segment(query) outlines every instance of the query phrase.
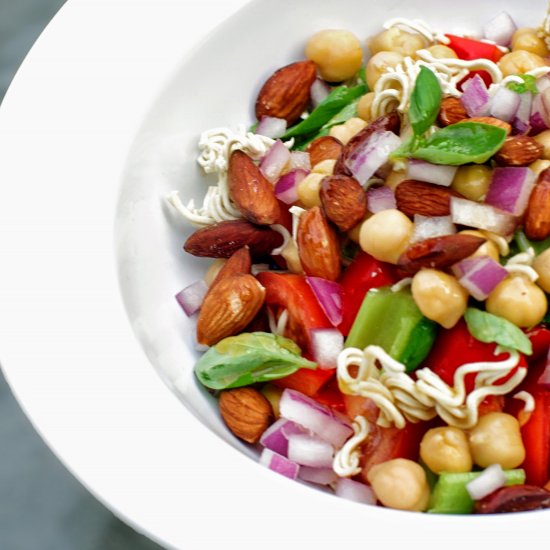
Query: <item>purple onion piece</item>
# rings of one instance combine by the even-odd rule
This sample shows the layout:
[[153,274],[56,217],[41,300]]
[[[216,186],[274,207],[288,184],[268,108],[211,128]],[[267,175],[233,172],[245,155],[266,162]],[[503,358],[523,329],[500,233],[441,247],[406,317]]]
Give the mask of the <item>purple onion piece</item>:
[[175,295],[176,299],[186,314],[186,315],[190,317],[200,309],[203,301],[208,291],[208,286],[204,280],[200,279],[185,288]]
[[480,117],[487,116],[490,112],[490,96],[483,80],[477,73],[474,77],[469,79],[463,86],[463,94],[461,98],[462,103],[467,112],[470,117]]
[[485,199],[485,203],[491,205],[515,216],[521,216],[526,210],[530,196],[535,184],[536,179],[536,175],[530,168],[524,167],[500,167],[494,169],[491,182]]

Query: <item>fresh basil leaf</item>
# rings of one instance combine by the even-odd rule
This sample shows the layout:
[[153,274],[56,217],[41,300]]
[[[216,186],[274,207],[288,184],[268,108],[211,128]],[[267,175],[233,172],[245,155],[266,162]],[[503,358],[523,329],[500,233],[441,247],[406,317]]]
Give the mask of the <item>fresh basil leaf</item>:
[[207,351],[200,359],[195,367],[195,373],[201,383],[210,389],[219,390],[245,386],[260,382],[265,382],[287,376],[295,372],[300,368],[316,369],[316,364],[300,356],[300,348],[291,340],[283,337],[261,332],[242,334],[224,339]]
[[495,343],[507,348],[516,350],[527,355],[532,355],[532,344],[528,337],[517,326],[503,318],[474,308],[468,308],[464,316],[470,333],[474,338],[482,342],[489,343]]
[[511,82],[507,83],[507,88],[519,94],[530,92],[534,94],[538,94],[538,89],[536,85],[536,79],[534,76],[526,74],[522,74],[518,75],[514,75],[520,77],[523,81],[522,83],[516,82]]
[[284,135],[283,139],[315,133],[321,128],[346,106],[354,100],[365,94],[367,90],[365,84],[350,88],[343,86],[336,88],[322,101],[316,109],[314,109],[308,117],[289,129]]
[[537,256],[547,249],[550,248],[550,237],[544,240],[540,241],[532,241],[528,239],[524,232],[520,228],[514,236],[514,241],[517,246],[518,252],[527,252],[531,247]]
[[414,132],[417,136],[421,135],[425,132],[434,124],[440,109],[442,96],[440,83],[434,73],[429,68],[422,66],[419,73],[410,99],[409,118]]
[[461,165],[471,163],[483,163],[490,159],[502,146],[506,138],[506,133],[503,129],[490,125],[472,122],[465,122],[448,126],[437,131],[427,138],[413,141],[398,149],[392,154],[392,158],[406,157],[424,160],[433,164],[450,165]]

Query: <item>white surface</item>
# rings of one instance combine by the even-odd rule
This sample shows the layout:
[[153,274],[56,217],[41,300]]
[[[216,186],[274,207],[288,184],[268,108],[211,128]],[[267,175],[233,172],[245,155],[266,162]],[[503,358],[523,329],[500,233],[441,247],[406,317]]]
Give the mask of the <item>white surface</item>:
[[[154,201],[160,207],[159,194],[189,161],[162,172],[163,157],[151,163],[151,138],[169,137],[168,158],[174,153],[172,135],[182,132],[182,152],[193,134],[228,112],[221,124],[237,122],[247,111],[256,83],[299,51],[299,43],[316,28],[345,25],[363,36],[388,17],[400,14],[431,14],[430,21],[452,31],[470,27],[468,13],[479,24],[508,3],[464,1],[450,28],[447,14],[452,2],[391,0],[366,6],[364,1],[317,2],[280,0],[254,2],[219,31],[235,37],[220,54],[226,63],[215,65],[216,37],[200,42],[209,29],[246,2],[239,0],[189,2],[184,0],[71,0],[39,40],[17,76],[0,111],[0,182],[0,257],[0,358],[6,377],[34,425],[65,464],[96,496],[127,521],[165,544],[179,548],[298,548],[329,548],[388,542],[392,547],[459,548],[473,540],[497,541],[500,549],[513,549],[542,534],[547,514],[466,518],[405,514],[344,501],[273,474],[253,462],[203,426],[196,415],[221,434],[219,425],[188,375],[193,360],[186,337],[169,337],[167,346],[158,346],[160,334],[174,332],[173,309],[157,300],[164,280],[173,281],[179,269],[182,284],[193,277],[197,264],[171,250],[178,239],[175,228],[150,208]],[[532,14],[544,12],[543,0],[508,9],[522,22],[536,23]],[[179,380],[181,400],[164,385],[155,368],[169,384]],[[212,79],[213,70],[221,74],[219,91],[204,88]],[[137,343],[127,316],[137,331],[153,367]],[[122,305],[117,277],[120,273],[127,312]],[[116,247],[113,227],[119,197]],[[169,301],[179,288],[166,288]],[[150,197],[145,175],[150,176]]]

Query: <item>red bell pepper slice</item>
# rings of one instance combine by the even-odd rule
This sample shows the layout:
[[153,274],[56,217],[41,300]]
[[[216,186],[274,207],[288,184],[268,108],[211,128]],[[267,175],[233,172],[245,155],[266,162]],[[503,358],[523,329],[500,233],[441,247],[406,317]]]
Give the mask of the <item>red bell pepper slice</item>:
[[275,380],[270,382],[280,388],[288,388],[296,390],[310,397],[316,398],[321,389],[334,375],[334,369],[327,370],[315,369],[317,370],[304,369],[300,369],[288,376]]
[[540,358],[547,356],[550,348],[550,330],[542,326],[537,326],[526,332],[533,346],[533,354],[529,358],[529,362],[535,361]]
[[391,265],[377,260],[364,252],[360,252],[354,260],[345,271],[339,282],[342,286],[343,292],[343,318],[342,322],[338,328],[347,337],[351,328],[367,292],[373,288],[377,288],[394,284],[399,280],[395,268]]
[[346,411],[344,399],[344,395],[339,390],[336,376],[334,376],[314,395],[314,399],[320,403],[330,407],[333,409],[343,413]]
[[449,34],[444,35],[450,40],[448,47],[452,49],[457,55],[459,59],[468,60],[473,60],[481,58],[490,60],[497,63],[504,54],[496,45],[472,39]]

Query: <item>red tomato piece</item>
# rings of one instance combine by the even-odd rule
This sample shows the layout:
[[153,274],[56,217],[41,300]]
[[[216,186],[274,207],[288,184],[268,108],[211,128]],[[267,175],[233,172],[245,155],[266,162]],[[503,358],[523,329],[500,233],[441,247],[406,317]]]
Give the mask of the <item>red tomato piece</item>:
[[334,374],[334,369],[330,370],[324,370],[318,369],[314,370],[308,369],[299,369],[298,371],[288,376],[276,380],[272,380],[271,383],[281,388],[288,388],[296,390],[310,397],[316,398],[322,388]]
[[336,376],[332,376],[328,381],[314,396],[314,399],[320,403],[330,407],[333,409],[343,413],[346,411],[344,399],[344,395],[339,390]]
[[533,354],[529,358],[529,362],[535,361],[540,358],[547,356],[550,348],[550,330],[542,326],[538,326],[526,332],[533,346]]
[[496,45],[476,40],[449,34],[445,34],[450,41],[448,45],[457,55],[459,59],[468,60],[473,60],[481,58],[490,60],[497,63],[504,54]]

